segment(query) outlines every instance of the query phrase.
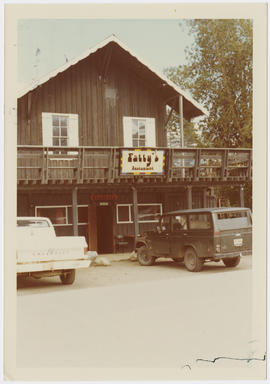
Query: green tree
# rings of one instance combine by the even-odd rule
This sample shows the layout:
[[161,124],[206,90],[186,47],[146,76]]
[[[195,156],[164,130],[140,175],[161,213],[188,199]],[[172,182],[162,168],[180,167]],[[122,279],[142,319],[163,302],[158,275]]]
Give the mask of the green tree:
[[223,20],[215,19],[205,20],[185,20],[190,29],[190,33],[194,36],[194,44],[186,51],[188,64],[177,67],[168,68],[164,71],[170,79],[185,89],[189,90],[193,97],[208,109],[210,115],[199,123],[202,130],[202,139],[205,144],[217,147],[252,147],[252,20],[234,19]]
[[[167,129],[167,133],[168,145],[174,147],[182,147],[179,122],[179,115],[174,111],[173,110],[169,123],[168,121]],[[202,141],[201,143],[200,137],[196,131],[196,130],[193,123],[188,121],[184,119],[184,147],[193,147],[202,146]]]
[[[179,86],[190,91],[195,100],[201,103],[209,112],[209,116],[202,119],[199,123],[201,134],[197,141],[199,146],[220,147],[252,147],[252,72],[253,40],[252,21],[247,19],[201,19],[184,21],[194,38],[194,44],[186,50],[187,64],[165,69],[166,75]],[[239,187],[218,187],[216,193],[217,197],[233,206],[239,205]],[[248,182],[245,186],[245,205],[252,208],[252,184]]]

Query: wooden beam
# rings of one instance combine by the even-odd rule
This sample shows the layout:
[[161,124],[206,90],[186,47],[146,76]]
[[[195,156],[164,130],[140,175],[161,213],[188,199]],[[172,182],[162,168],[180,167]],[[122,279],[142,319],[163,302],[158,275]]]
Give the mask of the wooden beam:
[[78,188],[76,185],[72,190],[72,204],[73,222],[73,234],[74,236],[78,236],[78,199]]
[[180,134],[181,140],[180,147],[183,148],[184,146],[184,128],[183,111],[183,97],[181,94],[179,97],[179,120]]
[[204,188],[203,191],[203,208],[207,208],[207,188]]
[[139,230],[138,215],[138,202],[137,189],[134,187],[132,187],[133,197],[133,207],[134,225],[134,240],[136,243],[136,240],[139,234]]
[[187,209],[192,209],[192,186],[187,186],[187,191],[186,189],[187,193],[186,191],[187,195]]
[[167,125],[171,118],[173,110],[172,106],[171,109],[167,119],[165,123],[165,129]]
[[240,207],[245,207],[244,196],[244,189],[243,185],[240,185],[239,193],[240,195]]

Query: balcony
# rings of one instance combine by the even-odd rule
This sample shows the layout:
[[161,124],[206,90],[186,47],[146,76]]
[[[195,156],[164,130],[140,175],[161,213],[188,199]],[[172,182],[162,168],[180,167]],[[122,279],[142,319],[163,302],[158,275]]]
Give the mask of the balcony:
[[[21,185],[26,184],[78,184],[105,183],[109,184],[137,183],[154,183],[163,184],[184,183],[199,184],[204,182],[219,183],[239,183],[251,180],[252,174],[252,149],[182,148],[155,148],[163,151],[164,159],[164,169],[162,174],[147,174],[143,175],[125,174],[121,173],[121,164],[122,150],[127,148],[117,147],[53,147],[31,146],[18,146],[17,159],[17,183]],[[131,151],[135,149],[130,147]]]

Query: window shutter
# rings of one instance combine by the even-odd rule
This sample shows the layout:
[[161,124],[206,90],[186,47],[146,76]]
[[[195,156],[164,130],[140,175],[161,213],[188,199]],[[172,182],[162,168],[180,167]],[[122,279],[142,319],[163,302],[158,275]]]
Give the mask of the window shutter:
[[156,147],[156,137],[155,122],[155,118],[146,118],[146,146],[151,147]]
[[51,113],[42,113],[42,132],[43,142],[43,146],[47,147],[52,146],[52,117]]
[[132,118],[128,117],[123,117],[123,133],[124,143],[124,147],[132,147]]
[[68,136],[68,146],[75,147],[79,146],[78,127],[78,115],[76,114],[70,114],[69,117]]

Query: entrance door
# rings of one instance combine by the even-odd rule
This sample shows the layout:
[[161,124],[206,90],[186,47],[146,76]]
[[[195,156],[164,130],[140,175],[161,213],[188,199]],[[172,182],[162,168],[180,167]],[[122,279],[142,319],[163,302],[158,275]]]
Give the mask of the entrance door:
[[111,206],[97,206],[97,245],[98,253],[102,254],[109,253],[113,253],[114,249],[113,248],[113,207]]
[[114,235],[113,210],[113,206],[96,206],[90,204],[88,214],[88,223],[89,245],[89,250],[96,251],[98,254],[113,253],[114,249]]

